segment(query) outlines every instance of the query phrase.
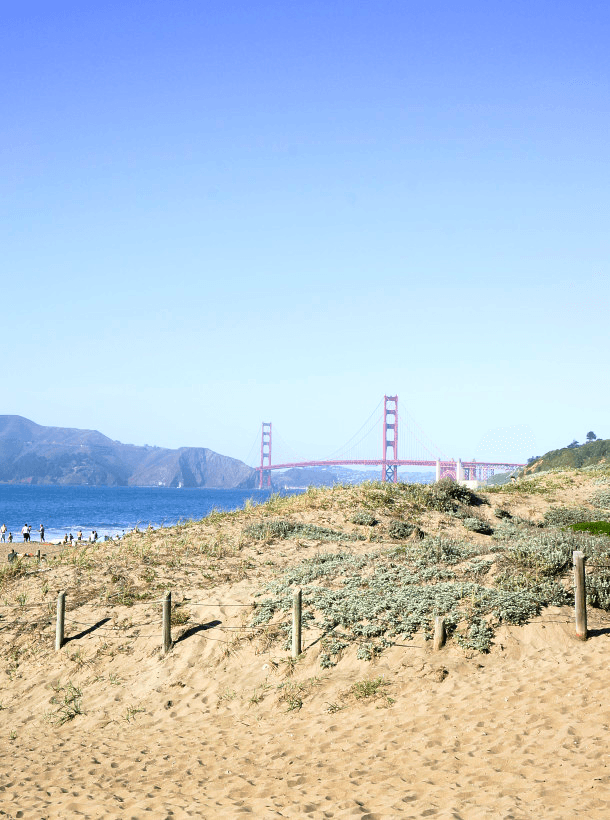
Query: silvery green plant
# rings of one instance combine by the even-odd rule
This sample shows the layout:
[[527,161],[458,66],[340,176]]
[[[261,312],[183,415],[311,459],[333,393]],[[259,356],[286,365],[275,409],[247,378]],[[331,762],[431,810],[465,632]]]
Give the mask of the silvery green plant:
[[298,536],[323,541],[344,541],[365,540],[364,535],[344,533],[327,528],[309,524],[296,523],[283,519],[273,519],[268,521],[263,521],[244,528],[243,535],[257,540],[278,539],[285,539]]
[[462,523],[465,528],[470,531],[488,535],[493,533],[492,527],[485,521],[481,519],[473,517],[468,517],[463,519]]
[[[348,646],[368,647],[374,655],[399,640],[411,639],[418,631],[431,638],[434,615],[444,615],[449,634],[456,633],[463,646],[484,651],[489,647],[494,629],[501,623],[524,624],[545,606],[572,603],[572,552],[582,549],[590,560],[592,574],[588,576],[590,600],[597,605],[610,608],[610,576],[594,564],[610,563],[610,539],[556,527],[541,530],[527,524],[505,519],[499,521],[491,545],[483,547],[457,539],[433,536],[360,555],[344,551],[322,552],[284,570],[279,578],[262,591],[252,625],[261,625],[272,621],[280,627],[280,634],[288,640],[290,632],[290,613],[295,585],[303,589],[303,630],[316,626],[324,635],[320,662],[322,666],[333,666]],[[369,656],[369,651],[362,649],[360,657]]]
[[405,539],[412,535],[417,529],[417,527],[406,522],[396,520],[391,522],[388,528],[388,533],[392,539]]
[[585,507],[580,506],[578,507],[552,507],[547,510],[544,515],[544,522],[546,526],[568,526],[575,523],[585,522],[595,520],[599,517],[599,513]]
[[457,637],[458,643],[465,648],[476,650],[483,653],[488,652],[491,646],[494,633],[492,629],[487,622],[479,618],[475,618],[470,625],[466,635],[461,635]]
[[[610,510],[610,491],[606,490],[597,492],[591,499],[591,502],[594,507],[601,509]],[[570,523],[576,523],[575,521]]]
[[351,522],[358,525],[374,527],[378,522],[375,516],[365,510],[359,510],[350,518]]

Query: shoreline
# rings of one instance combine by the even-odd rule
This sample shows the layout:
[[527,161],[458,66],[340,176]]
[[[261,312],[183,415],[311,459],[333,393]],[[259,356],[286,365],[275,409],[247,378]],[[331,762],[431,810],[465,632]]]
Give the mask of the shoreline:
[[[0,524],[6,524],[6,542],[7,552],[13,549],[18,552],[36,552],[40,544],[39,525],[43,523],[45,530],[45,543],[53,543],[55,547],[61,546],[65,536],[72,533],[74,545],[79,529],[83,534],[82,543],[91,543],[89,539],[92,531],[97,531],[99,541],[121,538],[136,529],[143,531],[150,527],[154,530],[171,527],[190,520],[203,520],[216,511],[227,512],[242,509],[250,503],[255,506],[266,501],[273,493],[268,491],[235,489],[223,491],[189,493],[184,491],[163,493],[151,492],[151,488],[124,488],[96,487],[97,493],[81,487],[71,487],[65,490],[52,486],[35,485],[38,489],[32,490],[31,485],[6,485],[0,496]],[[24,541],[21,531],[25,523],[31,525],[31,541]],[[304,490],[280,490],[281,495],[301,494]],[[13,536],[13,542],[8,541],[9,531]]]

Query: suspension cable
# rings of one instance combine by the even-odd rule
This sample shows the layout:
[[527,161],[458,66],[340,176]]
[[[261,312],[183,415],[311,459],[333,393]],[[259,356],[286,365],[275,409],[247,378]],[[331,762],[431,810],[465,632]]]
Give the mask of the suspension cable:
[[[382,399],[380,401],[368,418],[355,434],[344,444],[339,448],[331,453],[325,460],[332,460],[337,455],[341,454],[350,447],[353,441],[370,422],[377,412],[383,401]],[[357,446],[371,431],[369,430],[364,437],[359,440],[353,447]],[[378,418],[375,422],[376,424],[379,420]]]
[[[427,436],[421,428],[409,413],[405,413],[406,418],[397,413],[399,420],[417,441],[425,451],[429,455],[442,460],[447,460],[446,457],[440,450]],[[422,439],[427,439],[427,445]]]

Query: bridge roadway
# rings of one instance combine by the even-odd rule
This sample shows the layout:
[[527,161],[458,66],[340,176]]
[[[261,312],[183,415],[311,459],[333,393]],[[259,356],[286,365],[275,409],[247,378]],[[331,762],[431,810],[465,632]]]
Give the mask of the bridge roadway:
[[271,487],[271,470],[298,468],[340,466],[382,466],[381,480],[396,482],[398,478],[398,466],[435,467],[436,471],[436,480],[446,476],[458,481],[467,480],[485,480],[497,471],[509,471],[526,465],[504,462],[466,462],[451,460],[376,459],[346,459],[342,460],[320,460],[263,465],[257,468],[259,475],[259,488],[264,488],[266,479],[266,485]]
[[[351,460],[326,460],[299,462],[265,465],[262,469],[263,471],[303,467],[326,466],[378,466],[382,465],[395,466],[429,466],[436,467],[438,460],[423,460],[359,459]],[[466,469],[489,468],[514,468],[526,466],[521,464],[502,462],[497,463],[473,461],[471,462],[461,461],[462,468]],[[440,460],[440,467],[455,467],[458,462],[451,460]],[[255,468],[260,471],[260,467]]]

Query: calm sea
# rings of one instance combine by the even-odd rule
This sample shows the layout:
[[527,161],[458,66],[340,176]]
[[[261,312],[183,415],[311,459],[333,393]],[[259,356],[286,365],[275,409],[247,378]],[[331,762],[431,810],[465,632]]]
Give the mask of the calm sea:
[[[201,519],[215,509],[225,511],[242,508],[249,498],[256,504],[265,502],[271,494],[269,490],[226,490],[80,486],[76,487],[49,486],[0,485],[0,524],[5,523],[8,531],[12,532],[16,542],[22,542],[21,530],[26,523],[32,527],[32,541],[40,540],[38,530],[41,523],[45,525],[45,541],[61,539],[72,531],[74,537],[80,528],[86,540],[94,529],[99,537],[119,535],[138,525],[142,528],[151,524],[155,527],[172,525],[181,520]],[[293,494],[300,491],[285,490],[282,494]]]

